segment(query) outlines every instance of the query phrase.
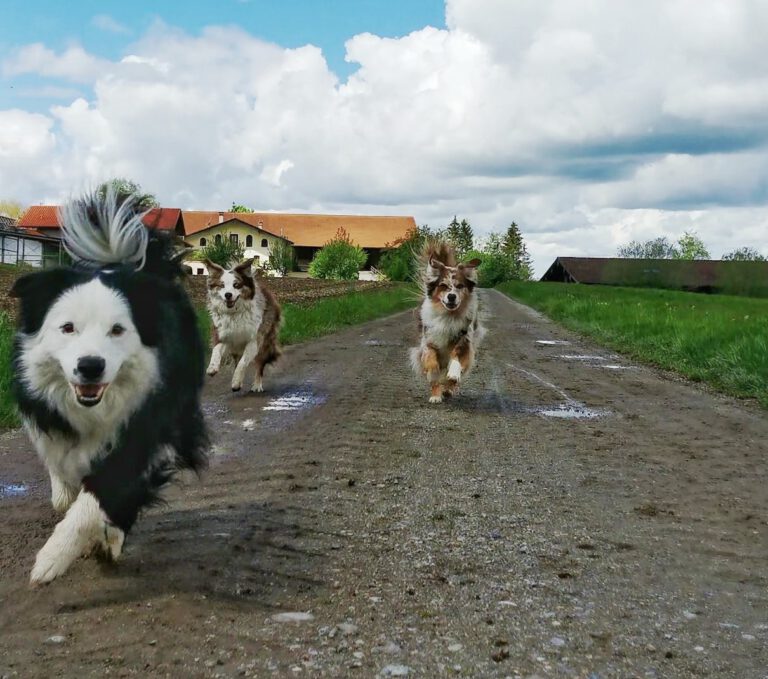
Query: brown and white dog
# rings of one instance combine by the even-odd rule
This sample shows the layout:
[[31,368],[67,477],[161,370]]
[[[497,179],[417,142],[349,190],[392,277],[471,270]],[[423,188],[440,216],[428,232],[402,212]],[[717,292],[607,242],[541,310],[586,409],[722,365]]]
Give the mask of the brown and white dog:
[[278,359],[282,352],[278,344],[278,337],[281,321],[281,308],[273,294],[259,279],[252,277],[251,268],[253,260],[249,259],[227,270],[209,260],[205,262],[209,272],[208,287],[208,307],[212,322],[212,355],[207,371],[209,377],[217,374],[222,364],[230,357],[235,361],[235,368],[231,384],[232,391],[239,391],[242,387],[246,371],[250,365],[254,364],[256,372],[251,392],[263,391],[263,375],[266,366]]
[[485,332],[480,319],[477,295],[474,290],[477,284],[477,268],[480,263],[479,259],[457,264],[454,250],[447,242],[438,240],[427,243],[419,260],[419,282],[424,299],[419,311],[420,346],[411,349],[411,361],[414,371],[418,374],[426,376],[430,384],[430,403],[440,403],[444,396],[452,396],[458,393],[460,381],[472,368],[476,350]]

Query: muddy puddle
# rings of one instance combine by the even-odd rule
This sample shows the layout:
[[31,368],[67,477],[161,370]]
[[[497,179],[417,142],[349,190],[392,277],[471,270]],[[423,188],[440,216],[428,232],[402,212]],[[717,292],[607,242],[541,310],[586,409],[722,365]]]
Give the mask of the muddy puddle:
[[575,401],[538,405],[523,402],[493,391],[486,391],[478,394],[469,393],[447,402],[451,406],[468,412],[491,413],[514,415],[539,416],[547,418],[566,419],[594,419],[612,414],[608,410],[588,407],[584,404]]
[[0,500],[5,499],[22,497],[28,494],[30,489],[28,484],[20,483],[6,483],[0,482]]
[[309,389],[303,389],[284,393],[272,399],[260,409],[263,411],[272,412],[302,412],[323,404],[327,399],[327,395],[314,392]]
[[372,339],[364,340],[363,345],[366,346],[371,347],[404,346],[403,342],[399,341],[391,341],[379,339]]

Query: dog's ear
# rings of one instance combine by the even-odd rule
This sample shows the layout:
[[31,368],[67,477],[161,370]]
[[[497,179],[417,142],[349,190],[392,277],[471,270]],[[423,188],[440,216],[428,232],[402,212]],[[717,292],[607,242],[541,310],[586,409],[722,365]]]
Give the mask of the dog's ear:
[[68,288],[86,281],[90,276],[83,272],[79,272],[69,269],[51,269],[46,271],[26,274],[15,281],[9,292],[9,296],[20,300],[20,327],[24,333],[30,334],[38,331],[42,324],[48,311],[57,298]]
[[209,273],[209,276],[217,277],[221,277],[225,273],[225,269],[219,265],[206,258],[204,261]]
[[475,269],[481,264],[481,260],[479,258],[475,258],[465,263],[464,262],[461,266],[465,268],[471,269]]
[[445,268],[444,264],[433,256],[430,256],[427,264],[427,268],[426,272],[428,280],[432,281],[436,280],[440,278]]
[[251,277],[251,269],[254,259],[255,258],[251,258],[244,261],[238,265],[233,269],[242,276]]

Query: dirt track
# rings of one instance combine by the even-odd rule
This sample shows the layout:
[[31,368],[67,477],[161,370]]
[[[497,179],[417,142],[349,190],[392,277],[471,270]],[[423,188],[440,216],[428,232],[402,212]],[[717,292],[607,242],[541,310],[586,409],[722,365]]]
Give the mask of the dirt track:
[[[730,677],[745,679],[768,677],[768,426],[764,412],[665,378],[598,349],[494,292],[483,294],[492,318],[478,366],[458,400],[436,407],[406,370],[405,348],[414,336],[409,312],[291,349],[261,396],[230,395],[226,375],[217,377],[208,388],[207,409],[218,446],[209,473],[171,493],[169,506],[152,511],[141,520],[116,568],[83,560],[52,586],[33,591],[25,585],[34,555],[55,523],[42,468],[21,436],[9,433],[0,443],[0,508],[0,677],[169,676],[174,677],[319,676],[616,677]],[[568,414],[598,414],[596,418],[568,419]],[[539,344],[537,340],[563,340],[571,344]]]

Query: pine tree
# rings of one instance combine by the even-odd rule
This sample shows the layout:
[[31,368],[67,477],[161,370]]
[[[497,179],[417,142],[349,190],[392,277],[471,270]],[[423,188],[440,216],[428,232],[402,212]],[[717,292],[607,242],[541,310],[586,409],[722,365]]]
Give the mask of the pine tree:
[[459,258],[463,258],[469,251],[473,250],[474,244],[474,236],[472,228],[470,224],[466,219],[463,218],[459,226],[459,241],[456,245],[457,249],[457,254]]
[[455,215],[453,219],[449,224],[445,232],[446,239],[458,250],[461,239],[461,226]]

